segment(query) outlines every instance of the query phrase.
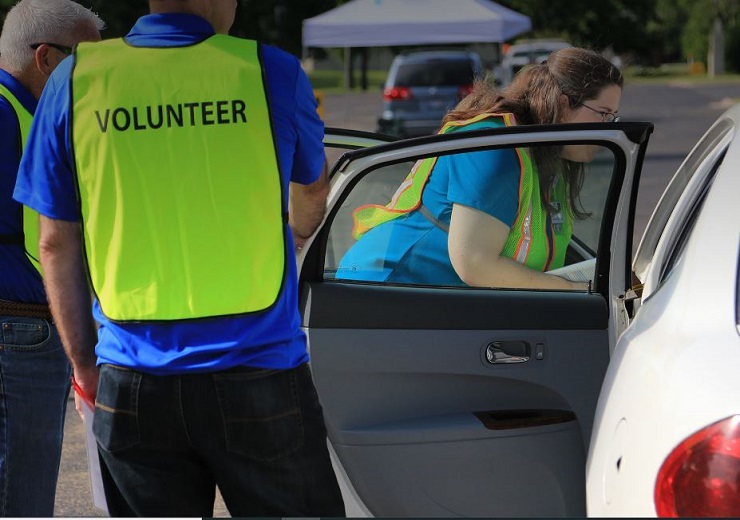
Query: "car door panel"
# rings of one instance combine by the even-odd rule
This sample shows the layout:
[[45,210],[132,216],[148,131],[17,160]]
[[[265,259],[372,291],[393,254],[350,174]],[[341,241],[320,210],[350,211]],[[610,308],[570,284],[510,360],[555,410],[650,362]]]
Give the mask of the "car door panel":
[[[448,516],[532,515],[577,516],[582,514],[586,434],[591,429],[591,417],[608,359],[608,343],[605,330],[516,330],[512,329],[436,330],[432,336],[427,329],[362,329],[310,328],[312,365],[318,391],[325,409],[330,439],[352,482],[361,484],[358,491],[374,515]],[[531,346],[533,353],[523,364],[494,365],[486,360],[486,350],[492,343],[510,340],[523,342]],[[490,493],[497,495],[503,491],[507,487],[505,502],[480,500]],[[485,493],[472,501],[462,500],[472,489]],[[381,468],[383,478],[368,478]],[[531,500],[532,491],[537,490],[537,500]]]
[[[397,517],[439,517],[462,516],[478,517],[503,516],[582,516],[582,508],[568,505],[585,500],[583,489],[578,483],[582,478],[584,459],[576,425],[571,423],[540,432],[532,432],[541,442],[527,444],[528,463],[522,466],[523,458],[517,453],[525,446],[522,437],[513,435],[486,439],[471,438],[453,441],[401,443],[385,446],[335,446],[341,458],[359,462],[357,470],[352,467],[347,471],[354,481],[360,480],[359,494],[373,498],[366,504],[374,511],[394,511]],[[416,471],[424,473],[423,480],[416,476]],[[382,465],[383,472],[372,472]],[[493,488],[489,487],[492,480],[498,484]]]
[[[523,141],[520,130],[488,133],[481,139],[440,136],[382,146],[343,156],[344,166],[337,168],[327,220],[301,256],[301,304],[304,328],[309,338],[312,373],[323,406],[330,444],[349,483],[370,514],[377,516],[583,516],[585,512],[584,468],[594,409],[609,357],[611,300],[609,280],[600,281],[596,292],[500,290],[345,282],[336,280],[326,261],[347,248],[330,243],[332,225],[345,226],[342,205],[363,175],[370,175],[380,166],[418,157],[427,149],[434,151]],[[632,144],[621,131],[597,136],[615,148],[614,177],[605,208],[605,222],[617,219],[617,207],[635,193],[620,194],[622,182],[629,181],[646,140]],[[596,267],[603,279],[625,271],[625,266],[610,266],[609,240],[603,240]],[[543,134],[525,139],[547,139]],[[568,137],[583,139],[583,132]]]

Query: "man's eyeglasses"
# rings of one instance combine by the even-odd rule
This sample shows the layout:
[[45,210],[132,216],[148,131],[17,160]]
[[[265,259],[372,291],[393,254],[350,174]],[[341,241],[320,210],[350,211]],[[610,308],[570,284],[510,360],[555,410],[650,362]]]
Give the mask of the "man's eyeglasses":
[[600,115],[603,122],[609,123],[614,122],[618,122],[620,118],[616,113],[601,111],[595,109],[589,106],[584,103],[580,103],[580,105]]
[[35,43],[30,45],[30,49],[36,50],[39,46],[44,45],[54,48],[65,54],[70,55],[72,54],[73,50],[71,47],[69,47],[53,43],[43,42]]

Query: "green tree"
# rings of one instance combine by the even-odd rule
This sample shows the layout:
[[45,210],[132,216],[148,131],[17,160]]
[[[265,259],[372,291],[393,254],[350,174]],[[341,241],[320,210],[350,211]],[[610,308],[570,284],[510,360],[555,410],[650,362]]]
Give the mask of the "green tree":
[[735,16],[728,24],[726,27],[726,56],[727,60],[726,64],[728,71],[740,72],[740,16]]
[[600,49],[610,47],[616,52],[622,54],[633,54],[643,60],[650,61],[659,61],[660,42],[662,35],[656,13],[656,4],[658,0],[603,0],[596,2],[589,0],[570,0],[566,3],[547,0],[501,0],[500,3],[529,16],[532,21],[532,37],[561,37],[576,45]]
[[660,35],[659,39],[660,43],[660,52],[663,62],[675,62],[680,61],[686,57],[682,51],[681,39],[688,20],[688,14],[687,10],[676,5],[676,0],[657,0],[656,11],[655,29]]
[[336,0],[242,0],[239,4],[237,11],[237,18],[231,32],[235,35],[254,39],[275,45],[297,56],[301,56],[302,48],[302,20],[315,16],[331,9],[336,6]]
[[664,0],[670,6],[666,10],[673,8],[679,20],[681,55],[682,59],[692,59],[699,61],[706,62],[710,46],[710,40],[715,20],[719,18],[723,25],[726,43],[725,49],[726,63],[728,71],[740,71],[740,57],[738,53],[740,49],[740,8],[738,0],[676,0]]
[[[722,20],[725,33],[727,69],[740,72],[740,0],[592,0],[497,0],[502,4],[532,18],[533,30],[527,37],[561,37],[574,44],[599,49],[610,47],[633,63],[649,65],[692,58],[698,61],[706,61],[711,31],[716,16]],[[298,56],[302,53],[302,20],[323,13],[349,0],[240,0],[232,34],[255,39],[278,46]],[[117,37],[126,34],[137,18],[147,12],[148,4],[146,0],[79,0],[81,4],[94,10],[104,19],[107,25],[104,37]],[[0,18],[4,20],[4,15],[18,0],[0,0]]]
[[729,70],[740,71],[740,0],[603,0],[596,2],[589,0],[572,0],[566,1],[538,0],[498,0],[502,4],[531,17],[533,27],[530,37],[561,37],[574,44],[599,49],[610,47],[616,52],[628,56],[633,63],[649,65],[692,58],[698,61],[706,61],[709,48],[710,37],[715,18],[721,19],[725,32],[727,65]]
[[[147,0],[129,0],[122,2],[107,0],[76,0],[82,5],[92,10],[100,16],[106,23],[106,28],[103,34],[104,38],[115,37],[119,37],[125,35],[139,16],[148,12],[148,5]],[[0,17],[3,21],[6,13],[19,0],[0,0]]]
[[[336,0],[240,0],[237,7],[237,15],[231,34],[243,37],[257,39],[263,42],[276,45],[298,56],[301,54],[302,43],[301,36],[303,19],[315,16],[331,9],[337,5]],[[93,10],[106,22],[107,27],[103,34],[105,38],[124,36],[139,17],[148,12],[148,0],[129,0],[125,1],[103,0],[77,0],[81,4]],[[0,19],[4,20],[5,14],[18,0],[0,0]]]
[[128,0],[124,2],[116,2],[108,0],[75,0],[91,9],[99,15],[106,23],[106,28],[103,34],[103,38],[111,38],[125,36],[138,18],[148,12],[148,4],[146,0]]

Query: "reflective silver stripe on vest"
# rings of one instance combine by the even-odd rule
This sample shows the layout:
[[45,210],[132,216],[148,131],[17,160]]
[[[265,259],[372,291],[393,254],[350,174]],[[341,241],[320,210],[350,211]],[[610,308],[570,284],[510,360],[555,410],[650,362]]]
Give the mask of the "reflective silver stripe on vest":
[[529,250],[531,246],[532,238],[531,222],[532,220],[532,202],[530,199],[523,226],[523,236],[520,248],[517,253],[516,261],[522,264],[524,264],[528,255]]

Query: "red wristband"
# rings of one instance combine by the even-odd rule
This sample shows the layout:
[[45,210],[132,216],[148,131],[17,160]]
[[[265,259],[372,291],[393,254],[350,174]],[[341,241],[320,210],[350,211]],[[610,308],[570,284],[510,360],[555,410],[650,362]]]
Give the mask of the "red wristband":
[[95,403],[93,399],[79,386],[73,374],[71,380],[72,385],[74,390],[91,408],[95,408]]

